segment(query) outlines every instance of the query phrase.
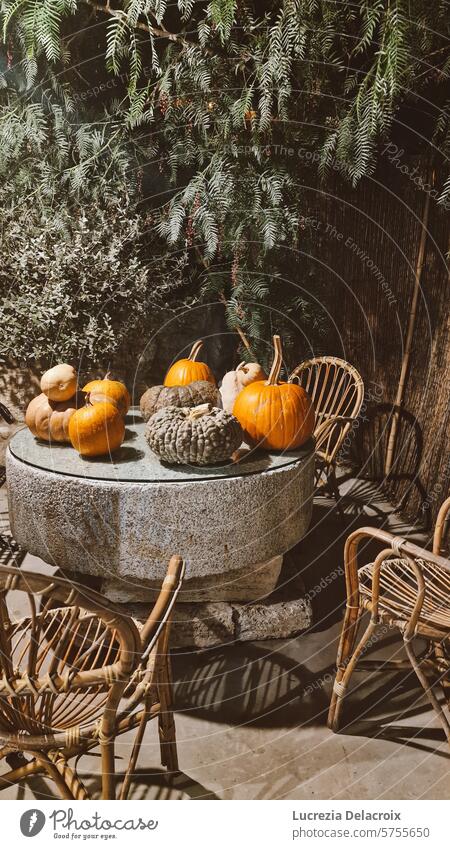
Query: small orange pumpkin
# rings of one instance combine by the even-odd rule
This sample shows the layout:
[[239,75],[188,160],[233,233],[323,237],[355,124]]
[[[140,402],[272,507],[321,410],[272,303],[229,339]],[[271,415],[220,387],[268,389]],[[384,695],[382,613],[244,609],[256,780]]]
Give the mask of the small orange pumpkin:
[[164,386],[182,386],[198,380],[205,380],[215,385],[217,384],[212,371],[206,363],[197,361],[197,357],[200,350],[203,345],[203,340],[198,340],[193,346],[188,358],[184,358],[177,361],[169,368],[164,380]]
[[121,381],[115,380],[111,380],[108,372],[103,379],[93,380],[88,383],[83,387],[83,391],[88,395],[89,402],[93,405],[107,401],[117,407],[123,416],[127,414],[131,401],[129,393],[125,385]]
[[101,401],[93,405],[89,403],[75,412],[69,421],[69,435],[71,443],[81,456],[94,457],[110,454],[120,447],[124,439],[125,429],[123,417],[118,408],[108,401]]
[[276,335],[273,339],[275,354],[269,377],[266,381],[254,381],[241,390],[234,403],[233,413],[252,440],[265,448],[275,450],[291,450],[300,446],[310,438],[314,430],[315,416],[312,402],[303,388],[295,384],[280,382],[279,377],[282,364],[282,352],[280,336]]

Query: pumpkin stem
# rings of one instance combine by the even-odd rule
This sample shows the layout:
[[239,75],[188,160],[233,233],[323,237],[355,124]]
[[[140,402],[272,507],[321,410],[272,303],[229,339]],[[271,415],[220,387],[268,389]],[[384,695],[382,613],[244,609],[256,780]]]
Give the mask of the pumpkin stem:
[[190,409],[188,419],[194,419],[202,417],[202,416],[211,413],[212,405],[208,403],[205,403]]
[[103,379],[103,380],[107,380],[110,379],[111,372],[108,370]]
[[203,345],[203,340],[200,339],[195,342],[190,352],[188,359],[192,361],[195,361],[201,348]]
[[272,365],[269,376],[266,382],[266,385],[275,385],[278,383],[281,369],[282,365],[282,351],[281,340],[279,335],[274,335],[273,338],[274,353],[274,357]]
[[236,371],[244,370],[243,369],[246,364],[246,361],[242,361],[236,368]]

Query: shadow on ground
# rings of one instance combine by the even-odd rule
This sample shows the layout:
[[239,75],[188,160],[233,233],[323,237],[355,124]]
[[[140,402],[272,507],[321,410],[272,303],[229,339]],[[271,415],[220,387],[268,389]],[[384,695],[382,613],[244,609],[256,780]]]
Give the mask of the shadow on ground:
[[[313,605],[314,625],[310,630],[290,639],[255,643],[239,643],[202,652],[179,652],[173,659],[177,710],[211,722],[262,728],[311,727],[325,725],[334,677],[336,654],[346,594],[342,547],[349,533],[364,526],[384,527],[397,534],[408,532],[411,538],[423,543],[423,531],[418,527],[413,534],[393,512],[381,491],[368,482],[350,479],[343,484],[345,515],[342,522],[331,503],[321,499],[316,501],[310,530],[304,539],[289,554],[282,578],[284,583],[301,578]],[[355,690],[348,699],[345,717],[345,733],[370,737],[377,736],[421,748],[420,738],[441,743],[443,736],[439,729],[429,728],[422,730],[400,722],[423,712],[425,702],[423,691],[414,674],[369,674],[356,671],[352,684]],[[397,633],[381,628],[378,640],[374,641],[366,656],[386,659],[404,657],[402,642]],[[363,553],[368,563],[378,549],[369,545]]]

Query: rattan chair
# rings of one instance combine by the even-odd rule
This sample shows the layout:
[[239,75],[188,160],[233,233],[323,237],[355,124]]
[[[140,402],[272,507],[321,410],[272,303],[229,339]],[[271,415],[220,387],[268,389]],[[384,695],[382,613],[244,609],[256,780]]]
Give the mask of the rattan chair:
[[[14,422],[14,418],[12,414],[8,408],[0,401],[0,422],[3,421],[10,425]],[[0,488],[5,482],[6,478],[5,467],[2,465],[0,465]]]
[[339,491],[336,478],[335,467],[344,443],[360,413],[364,397],[364,386],[362,378],[356,369],[345,361],[336,357],[324,356],[306,361],[297,366],[289,377],[289,382],[297,382],[307,391],[313,401],[316,415],[315,435],[316,445],[316,495],[329,490],[336,500],[337,508],[342,517]]
[[[7,758],[12,769],[0,777],[0,790],[40,772],[53,780],[61,797],[65,799],[87,799],[88,792],[70,761],[96,746],[100,746],[102,799],[115,798],[117,778],[115,768],[115,738],[124,732],[138,728],[119,796],[126,799],[148,719],[158,718],[162,764],[174,771],[178,769],[175,729],[172,711],[172,694],[169,653],[169,632],[172,612],[184,575],[184,564],[179,556],[171,559],[159,596],[140,633],[133,621],[92,590],[64,579],[20,570],[13,567],[0,567],[0,759]],[[17,617],[14,612],[26,602],[29,615]],[[32,757],[25,761],[25,752]]]
[[[20,556],[20,551],[15,541],[11,538],[9,534],[6,536],[0,531],[0,564],[4,562],[6,566],[13,558],[13,561],[18,561]],[[3,420],[9,425],[13,424],[15,420],[13,415],[9,409],[0,401],[0,424]],[[0,465],[0,488],[6,483],[6,470],[4,465]]]
[[12,424],[14,421],[14,417],[10,410],[1,402],[0,403],[0,418],[4,419],[7,423],[8,424]]
[[[441,684],[447,702],[450,694],[448,688],[450,664],[449,644],[450,634],[450,561],[440,555],[444,529],[450,509],[450,497],[441,506],[435,530],[432,553],[385,531],[366,527],[353,533],[348,537],[345,547],[345,570],[347,590],[347,605],[337,658],[337,671],[328,718],[329,726],[335,731],[339,731],[342,708],[352,674],[363,652],[368,647],[379,622],[398,629],[402,635],[407,659],[386,661],[360,661],[359,669],[372,670],[380,667],[384,671],[413,669],[440,721],[450,744],[450,723],[435,692],[436,685]],[[372,563],[358,567],[358,554],[361,544],[373,540],[385,546]],[[358,630],[363,612],[370,611],[370,619],[361,638],[357,641]],[[417,636],[426,640],[426,649],[420,656],[415,653],[414,640]]]

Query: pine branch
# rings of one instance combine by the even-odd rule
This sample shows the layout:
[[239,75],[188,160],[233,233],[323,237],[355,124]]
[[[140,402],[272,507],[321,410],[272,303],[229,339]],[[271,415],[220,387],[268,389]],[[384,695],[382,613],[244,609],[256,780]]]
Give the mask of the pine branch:
[[[253,353],[252,348],[246,336],[243,331],[240,327],[236,325],[233,329],[239,335],[244,346],[253,357]],[[223,292],[220,292],[219,299],[224,305],[226,307],[228,306],[228,302]]]
[[[134,22],[134,29],[142,30],[155,37],[162,38],[179,44],[185,48],[200,47],[197,43],[184,38],[179,34],[171,32],[158,26],[149,25],[141,21]],[[121,10],[112,9],[109,4],[105,5],[95,2],[95,0],[80,0],[86,4],[98,11],[126,22],[126,14]],[[209,55],[213,55],[213,52],[207,48],[202,48],[203,51]]]

